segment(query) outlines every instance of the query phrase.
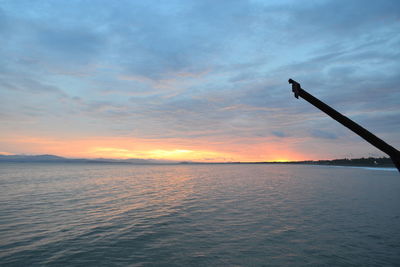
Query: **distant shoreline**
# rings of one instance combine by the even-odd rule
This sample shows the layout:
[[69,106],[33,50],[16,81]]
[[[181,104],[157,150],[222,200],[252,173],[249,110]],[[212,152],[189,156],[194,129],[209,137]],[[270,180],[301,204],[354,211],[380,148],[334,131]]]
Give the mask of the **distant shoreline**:
[[345,159],[323,160],[294,161],[282,162],[269,161],[267,162],[210,162],[174,161],[147,159],[108,159],[104,158],[96,159],[80,159],[66,158],[53,155],[0,155],[0,162],[17,163],[79,163],[102,164],[119,164],[142,165],[183,165],[188,164],[192,165],[221,164],[270,164],[279,165],[283,164],[298,165],[310,165],[354,167],[364,167],[387,168],[395,168],[395,167],[390,158],[386,157],[378,158],[371,157],[367,158]]

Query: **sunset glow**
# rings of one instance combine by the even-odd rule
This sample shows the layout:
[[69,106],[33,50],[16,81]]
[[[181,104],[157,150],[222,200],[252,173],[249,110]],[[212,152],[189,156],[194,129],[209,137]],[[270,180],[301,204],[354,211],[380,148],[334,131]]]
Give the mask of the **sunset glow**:
[[245,140],[236,140],[238,144],[228,142],[225,144],[222,142],[213,143],[207,140],[203,140],[199,139],[194,145],[191,140],[179,139],[173,139],[166,142],[163,140],[130,138],[100,138],[80,139],[30,138],[17,137],[4,140],[9,147],[13,146],[16,148],[22,146],[25,150],[16,153],[35,154],[53,154],[67,157],[84,158],[105,158],[126,159],[130,158],[141,159],[150,159],[180,161],[223,162],[228,162],[239,161],[243,162],[266,161],[278,161],[301,160],[307,159],[307,155],[303,155],[297,152],[289,152],[287,148],[278,143],[268,140],[255,142],[255,144],[240,144]]
[[117,158],[122,159],[136,158],[165,160],[182,161],[188,160],[195,161],[224,161],[227,155],[220,153],[209,151],[194,150],[180,149],[167,150],[161,149],[147,150],[130,150],[118,148],[106,148],[98,147],[93,149],[91,156],[94,157]]

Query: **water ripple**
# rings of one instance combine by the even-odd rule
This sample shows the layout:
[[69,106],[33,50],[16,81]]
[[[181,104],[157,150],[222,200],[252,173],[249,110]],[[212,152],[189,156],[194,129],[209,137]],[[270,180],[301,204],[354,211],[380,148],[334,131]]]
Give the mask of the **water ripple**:
[[397,206],[400,201],[400,180],[397,173],[357,168],[327,168],[315,166],[229,165],[197,165],[143,166],[72,164],[1,164],[0,183],[0,262],[2,266],[58,266],[62,265],[77,266],[274,266],[395,266],[400,260],[400,211]]

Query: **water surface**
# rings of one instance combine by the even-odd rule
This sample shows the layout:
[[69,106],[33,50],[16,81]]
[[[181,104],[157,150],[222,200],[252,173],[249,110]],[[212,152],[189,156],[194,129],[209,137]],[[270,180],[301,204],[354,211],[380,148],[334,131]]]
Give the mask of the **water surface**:
[[0,171],[0,265],[6,266],[189,266],[396,266],[400,261],[400,176],[397,171],[359,168],[281,165],[168,165],[70,164],[7,164],[1,163]]

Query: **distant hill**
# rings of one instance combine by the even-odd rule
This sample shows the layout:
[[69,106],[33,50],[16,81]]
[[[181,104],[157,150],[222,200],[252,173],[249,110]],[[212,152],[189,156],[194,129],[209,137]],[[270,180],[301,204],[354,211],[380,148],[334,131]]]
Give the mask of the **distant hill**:
[[71,158],[67,158],[54,155],[0,155],[0,162],[26,162],[26,163],[30,162],[35,163],[33,162],[50,163],[113,163],[136,164],[151,164],[172,163],[176,162],[147,159],[112,159],[102,158],[92,159],[88,159],[76,158],[78,159]]
[[344,159],[324,160],[310,161],[306,161],[288,162],[285,164],[301,164],[322,165],[343,166],[355,166],[376,167],[391,167],[395,168],[395,166],[390,158],[386,157],[377,158],[371,157],[368,158]]
[[53,155],[0,155],[0,161],[19,162],[54,162],[65,161],[69,159]]
[[186,161],[180,162],[163,160],[143,159],[113,159],[101,158],[91,159],[67,158],[54,155],[4,155],[0,154],[0,162],[27,162],[33,163],[37,162],[46,163],[105,163],[128,164],[205,164],[292,164],[315,165],[349,166],[385,167],[395,167],[390,158],[386,157],[378,158],[368,157],[370,158],[344,159],[324,160],[320,160],[281,162],[220,162],[214,163],[194,162]]

